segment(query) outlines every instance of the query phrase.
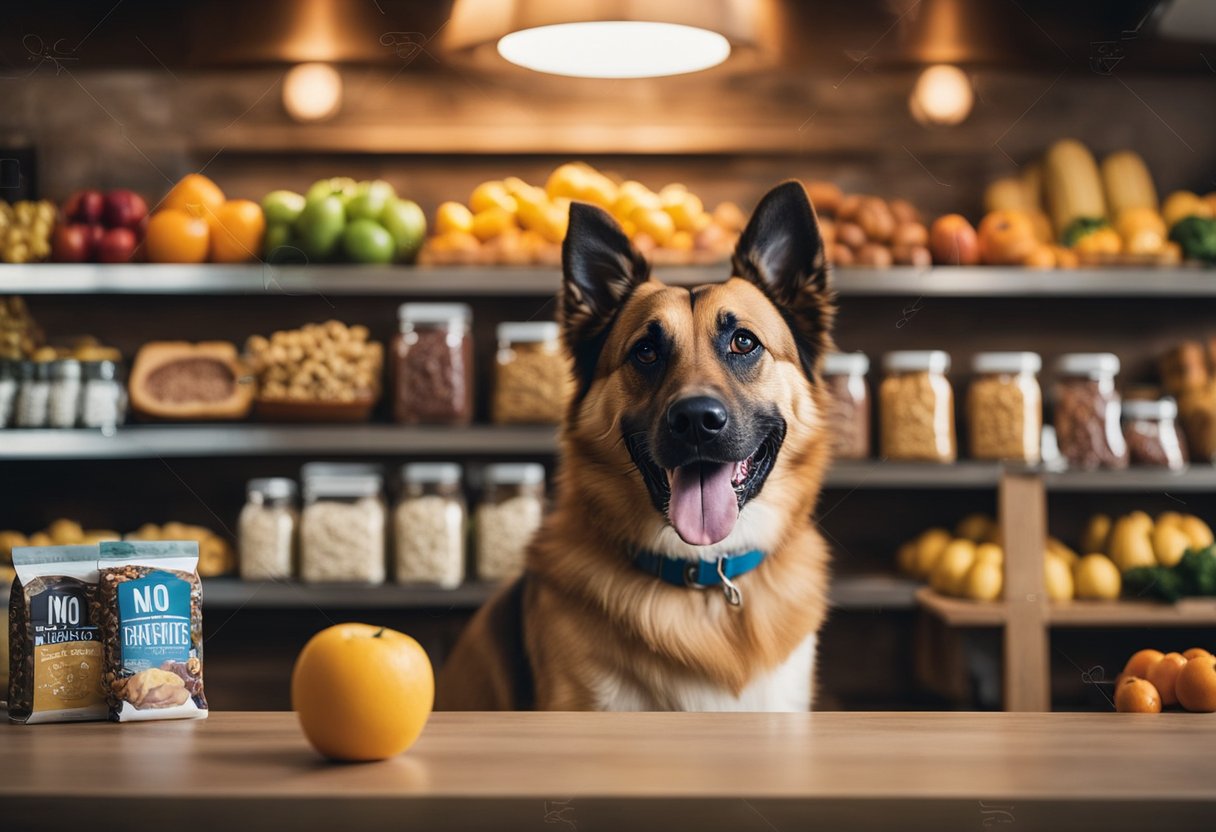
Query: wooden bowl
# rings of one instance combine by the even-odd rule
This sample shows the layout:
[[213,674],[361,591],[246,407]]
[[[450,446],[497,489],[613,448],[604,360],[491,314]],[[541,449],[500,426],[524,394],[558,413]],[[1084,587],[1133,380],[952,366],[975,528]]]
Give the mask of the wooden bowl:
[[349,402],[270,399],[257,398],[254,402],[254,418],[258,421],[284,423],[355,423],[368,421],[377,402],[377,396],[369,395]]

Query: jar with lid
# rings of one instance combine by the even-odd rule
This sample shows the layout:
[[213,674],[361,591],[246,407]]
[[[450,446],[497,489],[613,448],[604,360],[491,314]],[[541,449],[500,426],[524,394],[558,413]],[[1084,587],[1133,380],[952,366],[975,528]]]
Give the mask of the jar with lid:
[[573,388],[572,370],[561,347],[559,324],[550,321],[501,323],[497,328],[496,378],[493,405],[493,420],[500,424],[556,424],[561,420]]
[[935,351],[901,351],[889,353],[884,357],[885,376],[880,386],[880,433],[882,454],[886,459],[906,461],[954,462],[957,456],[954,417],[954,401],[952,387],[946,376],[951,362],[948,353]]
[[386,570],[386,507],[382,496],[383,476],[376,466],[357,464],[311,463],[304,466],[301,474],[303,501],[300,523],[300,576],[306,582],[356,582],[379,584],[384,582]]
[[444,588],[455,588],[463,582],[465,571],[465,545],[466,505],[461,485],[462,470],[459,464],[448,462],[407,463],[401,470],[401,494],[394,511],[395,575],[397,583],[434,585]]
[[17,396],[18,386],[18,369],[16,363],[8,360],[0,360],[0,428],[4,428],[12,424],[14,408]]
[[536,463],[507,463],[490,465],[484,469],[483,495],[476,512],[476,565],[478,577],[484,580],[498,580],[516,575],[524,569],[527,548],[542,519],[544,504],[545,475],[543,466]]
[[870,364],[868,357],[862,352],[847,353],[830,353],[824,357],[823,373],[831,398],[827,420],[836,459],[864,459],[870,455],[870,432],[871,428],[869,387],[866,378]]
[[18,366],[18,389],[13,422],[17,427],[28,428],[38,428],[47,426],[50,389],[50,377],[49,362],[22,361]]
[[1125,468],[1128,463],[1127,446],[1120,426],[1121,400],[1114,382],[1121,366],[1118,357],[1110,353],[1076,353],[1062,355],[1056,364],[1057,380],[1054,389],[1054,426],[1061,456],[1071,467],[1090,470],[1100,468]]
[[238,521],[239,566],[241,577],[246,580],[276,580],[292,578],[298,515],[296,505],[298,490],[294,479],[276,477],[252,479],[247,484],[247,499]]
[[50,385],[48,397],[47,422],[50,427],[59,428],[73,428],[79,419],[82,385],[82,370],[81,363],[74,359],[64,359],[51,362],[49,367]]
[[1041,458],[1042,411],[1042,393],[1037,375],[1041,369],[1041,356],[1032,352],[982,352],[972,358],[973,379],[969,387],[966,406],[971,458],[983,460],[1010,460],[1036,464]]
[[427,303],[405,303],[398,308],[399,332],[394,338],[392,348],[394,419],[400,423],[422,424],[464,425],[471,421],[473,412],[472,375],[473,346],[470,331],[471,309],[467,304]]
[[119,369],[117,363],[109,360],[83,362],[83,376],[84,380],[81,404],[81,425],[90,428],[99,428],[105,432],[111,432],[124,421],[126,408],[126,392],[119,378]]
[[1187,462],[1187,451],[1177,420],[1178,408],[1174,398],[1165,397],[1157,400],[1142,400],[1130,399],[1122,402],[1122,420],[1124,437],[1127,445],[1131,464],[1179,470],[1185,467]]

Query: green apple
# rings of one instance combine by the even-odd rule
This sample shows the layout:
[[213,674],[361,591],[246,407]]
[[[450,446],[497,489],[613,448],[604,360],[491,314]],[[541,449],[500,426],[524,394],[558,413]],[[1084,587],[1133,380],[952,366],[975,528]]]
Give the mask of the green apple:
[[312,261],[322,261],[330,259],[336,251],[346,225],[345,211],[341,198],[333,193],[329,195],[308,201],[295,226],[301,248]]
[[340,196],[344,204],[355,195],[358,183],[350,177],[334,177],[316,181],[310,186],[305,195],[306,200],[311,202],[332,195]]
[[275,190],[265,195],[261,204],[268,225],[293,223],[297,220],[304,208],[306,200],[304,196],[288,190]]
[[373,220],[364,218],[352,221],[346,228],[342,238],[343,248],[350,260],[357,263],[386,264],[392,262],[396,249],[396,245],[393,237],[385,228]]
[[421,208],[413,201],[397,198],[390,201],[380,216],[380,222],[390,233],[396,245],[397,260],[412,261],[420,249],[425,239],[427,224],[425,215]]
[[395,191],[391,184],[383,180],[374,180],[359,183],[353,196],[346,206],[348,217],[354,219],[367,219],[374,220],[378,218],[390,201],[396,197]]

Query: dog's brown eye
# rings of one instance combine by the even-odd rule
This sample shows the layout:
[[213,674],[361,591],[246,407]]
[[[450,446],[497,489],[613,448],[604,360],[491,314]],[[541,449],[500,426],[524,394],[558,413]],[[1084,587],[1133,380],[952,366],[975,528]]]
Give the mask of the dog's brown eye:
[[647,365],[653,364],[658,358],[658,352],[653,342],[646,340],[640,342],[634,347],[633,354],[634,360],[640,364]]
[[753,334],[745,330],[738,330],[732,337],[730,348],[732,353],[741,354],[747,354],[753,352],[758,345],[758,341]]

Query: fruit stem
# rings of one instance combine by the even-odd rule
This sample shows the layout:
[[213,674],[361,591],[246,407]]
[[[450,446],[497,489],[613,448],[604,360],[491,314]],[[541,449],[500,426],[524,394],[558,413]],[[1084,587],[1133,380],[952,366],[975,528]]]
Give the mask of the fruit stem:
[[373,638],[380,638],[387,628],[383,626],[374,634]]

